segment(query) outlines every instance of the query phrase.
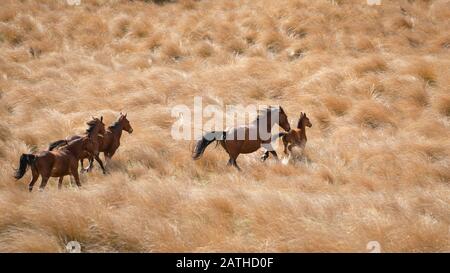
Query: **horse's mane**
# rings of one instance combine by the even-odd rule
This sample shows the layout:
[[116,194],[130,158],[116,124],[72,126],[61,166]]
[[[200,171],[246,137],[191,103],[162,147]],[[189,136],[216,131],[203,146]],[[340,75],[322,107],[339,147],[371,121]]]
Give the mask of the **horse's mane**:
[[118,120],[113,123],[113,124],[108,127],[108,129],[112,130],[117,129],[120,125],[120,117]]
[[86,133],[88,134],[92,133],[95,128],[97,123],[96,120],[92,120],[88,122],[87,121],[88,128],[86,129]]

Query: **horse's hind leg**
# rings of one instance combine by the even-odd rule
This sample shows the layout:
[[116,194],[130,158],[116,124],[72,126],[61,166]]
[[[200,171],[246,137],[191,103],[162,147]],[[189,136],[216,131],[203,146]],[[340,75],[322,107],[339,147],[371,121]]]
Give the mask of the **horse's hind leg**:
[[62,187],[63,179],[64,178],[62,175],[60,178],[59,176],[58,187],[59,191]]
[[270,152],[274,157],[277,161],[279,159],[277,154],[276,151],[270,151]]
[[29,184],[29,192],[31,192],[33,188],[34,185],[38,179],[39,175],[39,173],[35,167],[32,167],[32,177]]
[[42,176],[42,180],[39,188],[40,191],[43,191],[49,179],[49,177],[47,176]]
[[228,160],[227,166],[232,166],[233,164],[233,162],[231,158]]

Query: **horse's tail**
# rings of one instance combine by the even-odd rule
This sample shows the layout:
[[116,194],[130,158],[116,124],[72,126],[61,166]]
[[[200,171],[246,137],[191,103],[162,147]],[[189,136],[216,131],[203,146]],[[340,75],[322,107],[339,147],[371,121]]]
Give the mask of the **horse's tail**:
[[49,144],[48,150],[51,151],[60,146],[64,144],[67,144],[67,140],[58,140],[56,141],[55,141]]
[[36,158],[36,156],[32,154],[22,154],[19,161],[19,167],[16,171],[14,175],[14,178],[18,179],[22,178],[25,174],[28,168],[28,166],[31,166],[34,162]]
[[195,160],[199,159],[204,152],[208,145],[215,141],[225,140],[226,132],[224,131],[212,131],[207,133],[203,136],[201,140],[200,140],[196,143],[192,157]]

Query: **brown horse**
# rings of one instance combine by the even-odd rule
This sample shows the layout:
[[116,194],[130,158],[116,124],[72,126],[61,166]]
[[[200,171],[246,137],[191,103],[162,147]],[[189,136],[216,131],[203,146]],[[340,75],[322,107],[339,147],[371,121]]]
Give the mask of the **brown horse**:
[[127,131],[130,135],[133,131],[133,128],[131,126],[126,114],[120,113],[118,120],[108,127],[108,128],[103,136],[99,137],[99,153],[95,154],[88,155],[82,159],[89,158],[89,165],[86,169],[86,171],[90,171],[93,167],[93,159],[95,158],[100,165],[104,174],[106,173],[105,168],[102,161],[99,156],[100,152],[103,152],[107,164],[111,159],[120,145],[120,140],[122,135],[122,131]]
[[[91,121],[87,122],[88,127],[89,126],[84,135],[74,135],[62,140],[58,140],[53,142],[49,144],[48,150],[51,151],[55,149],[63,146],[74,140],[83,138],[85,136],[89,135],[93,144],[94,150],[97,155],[98,153],[100,144],[99,143],[99,138],[105,134],[105,125],[103,122],[103,115],[100,119],[93,117]],[[83,158],[86,158],[90,156],[90,153],[84,152],[80,154],[80,160],[82,171],[83,169]]]
[[290,128],[287,116],[282,107],[269,107],[262,112],[252,123],[246,126],[240,126],[224,131],[214,131],[206,133],[197,143],[192,156],[194,160],[199,159],[204,152],[207,146],[213,142],[218,141],[229,155],[229,159],[228,164],[233,166],[240,170],[236,160],[240,153],[245,154],[252,153],[263,147],[276,157],[278,156],[271,145],[271,130],[274,125],[277,124],[285,130],[289,132]]
[[[307,141],[306,132],[306,126],[311,128],[312,124],[309,119],[306,115],[306,113],[301,113],[297,126],[298,127],[293,129],[288,132],[282,132],[277,135],[276,138],[281,137],[283,142],[284,148],[284,154],[287,155],[289,150],[289,155],[292,151],[292,148],[296,146],[300,147],[304,149]],[[265,152],[261,159],[264,161],[269,157],[269,151],[265,151]]]
[[30,165],[32,172],[32,178],[29,184],[29,191],[31,192],[35,183],[40,175],[42,176],[42,182],[41,180],[40,190],[44,189],[50,177],[59,177],[58,188],[61,189],[63,178],[66,175],[72,175],[75,179],[77,186],[81,187],[78,171],[78,162],[80,154],[86,151],[91,153],[95,152],[93,143],[90,136],[86,136],[81,138],[73,140],[66,145],[54,151],[45,151],[35,154],[24,154],[20,157],[19,166],[14,176],[17,179],[22,178]]

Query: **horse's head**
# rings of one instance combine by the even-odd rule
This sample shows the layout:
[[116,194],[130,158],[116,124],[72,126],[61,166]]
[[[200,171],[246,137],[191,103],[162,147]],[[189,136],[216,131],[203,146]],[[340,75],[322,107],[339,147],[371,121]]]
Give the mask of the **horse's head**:
[[289,132],[291,129],[288,119],[287,115],[282,107],[280,106],[277,110],[278,118],[278,122],[279,126],[283,128],[285,131]]
[[309,119],[306,115],[306,113],[303,113],[301,112],[300,118],[298,122],[297,128],[300,129],[304,127],[302,126],[306,126],[311,128],[312,126],[312,124]]
[[122,127],[123,130],[128,132],[130,135],[133,131],[133,128],[132,128],[128,119],[127,118],[127,113],[124,114],[120,113],[119,120],[117,120],[121,123]]
[[88,133],[94,133],[102,135],[106,134],[105,133],[105,125],[103,122],[103,116],[101,116],[101,118],[92,117],[92,118],[93,119],[86,123],[89,126],[87,130]]

